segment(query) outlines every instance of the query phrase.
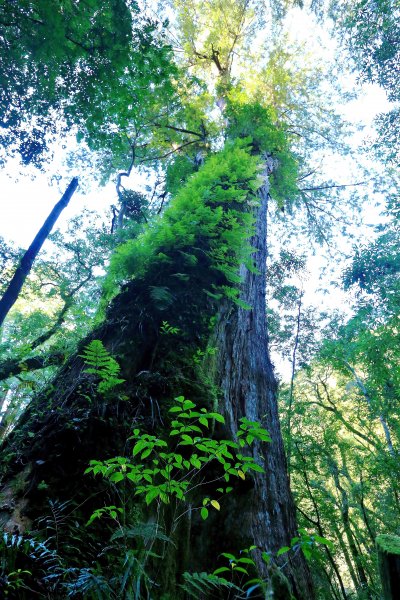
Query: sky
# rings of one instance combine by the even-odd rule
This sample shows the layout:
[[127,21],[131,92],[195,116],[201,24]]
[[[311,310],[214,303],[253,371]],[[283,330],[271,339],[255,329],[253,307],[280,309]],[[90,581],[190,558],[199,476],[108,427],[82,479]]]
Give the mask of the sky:
[[[0,170],[0,235],[16,245],[27,248],[55,204],[60,198],[74,174],[66,174],[60,182],[49,183],[49,175],[37,173],[33,180],[28,176],[19,176],[18,182],[13,178],[18,176],[18,169],[14,163]],[[115,189],[112,183],[103,188],[93,186],[89,194],[84,194],[78,189],[57,223],[57,227],[63,228],[68,220],[81,212],[84,207],[100,212],[106,211],[115,200]]]

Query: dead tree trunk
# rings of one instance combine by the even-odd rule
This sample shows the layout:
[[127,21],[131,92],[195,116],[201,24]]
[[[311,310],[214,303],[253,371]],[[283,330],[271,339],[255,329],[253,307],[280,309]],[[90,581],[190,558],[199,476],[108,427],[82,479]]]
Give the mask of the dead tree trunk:
[[53,208],[28,249],[22,258],[3,296],[0,301],[0,327],[1,327],[8,313],[18,298],[19,294],[36,258],[44,243],[62,212],[67,205],[78,186],[78,178],[73,178],[61,198]]

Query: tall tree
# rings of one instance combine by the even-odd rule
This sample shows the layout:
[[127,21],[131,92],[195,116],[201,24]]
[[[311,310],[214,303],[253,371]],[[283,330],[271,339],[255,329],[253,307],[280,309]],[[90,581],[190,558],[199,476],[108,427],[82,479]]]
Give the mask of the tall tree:
[[[290,207],[297,198],[300,159],[290,150],[290,130],[279,111],[279,99],[270,107],[267,82],[253,93],[233,77],[234,69],[246,73],[246,60],[233,64],[237,53],[242,59],[249,49],[259,4],[243,1],[176,3],[181,47],[195,72],[175,83],[169,70],[169,94],[147,106],[148,89],[155,88],[163,76],[156,62],[154,74],[147,74],[146,92],[138,89],[132,104],[117,104],[126,120],[110,128],[123,149],[129,148],[127,175],[136,164],[150,162],[165,169],[166,193],[174,196],[166,209],[118,248],[111,261],[98,327],[80,345],[78,353],[69,358],[49,388],[35,397],[5,442],[3,492],[10,500],[1,514],[6,529],[26,532],[35,523],[48,523],[46,505],[55,495],[61,507],[70,502],[74,523],[66,517],[63,544],[57,536],[50,541],[59,561],[51,579],[42,577],[28,585],[57,594],[75,594],[91,583],[106,597],[142,597],[151,585],[153,595],[180,595],[183,571],[212,570],[220,551],[252,551],[259,575],[256,593],[266,589],[277,597],[313,598],[313,590],[308,570],[297,530],[277,412],[276,382],[268,353],[265,298],[265,264],[267,252],[267,210],[273,196],[280,208]],[[144,473],[143,485],[129,488],[137,465],[127,461],[132,452],[126,441],[133,425],[147,429],[145,435],[157,437],[164,428],[173,397],[187,395],[205,412],[219,407],[225,418],[225,428],[214,409],[214,441],[228,434],[227,454],[246,426],[252,427],[247,437],[256,444],[241,458],[255,466],[253,478],[228,463],[226,477],[235,474],[245,482],[223,490],[223,502],[210,505],[221,509],[221,520],[214,515],[202,525],[198,491],[165,501],[164,487],[145,497],[149,510],[139,498],[152,476],[178,470],[187,450],[175,446],[175,463],[164,469]],[[150,549],[135,572],[141,550],[137,525],[140,517],[146,526],[161,522],[177,546],[165,548],[169,538],[156,538],[165,566],[161,571]],[[115,535],[109,540],[110,527],[89,528],[91,542],[78,563],[74,538],[82,539],[82,527],[94,514],[118,520],[117,504],[124,504],[123,521],[119,521],[123,545]],[[97,140],[102,150],[110,132],[107,110]],[[95,471],[106,475],[95,479],[83,475],[90,459],[100,459]],[[255,437],[260,421],[268,430],[272,441],[265,447],[266,437]],[[107,351],[119,360],[124,381],[116,377],[118,370]],[[202,442],[187,435],[182,446]],[[218,465],[214,463],[203,472],[212,475]],[[205,484],[214,495],[213,477]],[[115,388],[106,388],[113,372]],[[140,462],[149,456],[147,447],[140,455]],[[47,536],[43,529],[31,543]],[[295,104],[291,96],[283,94],[285,102]],[[142,63],[138,54],[132,72]],[[186,503],[180,514],[178,500]]]

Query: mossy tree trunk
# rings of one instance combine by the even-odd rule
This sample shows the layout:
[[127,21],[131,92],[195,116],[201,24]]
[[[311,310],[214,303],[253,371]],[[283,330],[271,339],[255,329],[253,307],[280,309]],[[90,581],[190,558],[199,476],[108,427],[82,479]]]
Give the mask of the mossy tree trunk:
[[383,591],[383,600],[395,600],[400,598],[400,537],[395,535],[387,535],[383,534],[376,538],[376,543],[378,555],[378,562]]
[[[156,432],[165,427],[169,402],[173,397],[182,394],[198,403],[207,402],[207,391],[196,377],[197,369],[191,358],[207,336],[210,316],[217,309],[216,302],[210,311],[210,297],[201,292],[207,287],[212,270],[203,248],[198,248],[198,260],[185,266],[188,274],[186,279],[176,278],[178,261],[200,243],[205,243],[200,231],[199,241],[186,247],[169,249],[169,259],[162,268],[156,260],[145,276],[130,281],[110,305],[104,323],[81,344],[77,352],[61,370],[50,387],[33,401],[3,446],[4,471],[0,520],[6,530],[24,532],[49,512],[49,499],[69,503],[73,523],[79,522],[80,531],[62,539],[59,550],[65,554],[68,567],[80,567],[104,560],[111,528],[103,525],[86,530],[84,524],[96,508],[120,502],[123,493],[130,500],[129,511],[134,512],[135,497],[128,481],[124,493],[122,483],[116,490],[103,479],[83,475],[90,460],[129,454],[127,439],[137,424],[145,431]],[[221,504],[221,512],[204,522],[196,515],[176,531],[176,551],[171,547],[170,573],[157,581],[166,580],[160,592],[171,591],[179,598],[178,577],[183,570],[214,570],[220,551],[238,551],[255,543],[259,549],[274,553],[296,535],[295,510],[290,492],[277,409],[276,382],[268,353],[265,304],[266,230],[268,191],[268,165],[265,170],[265,184],[259,191],[260,204],[255,213],[254,260],[258,272],[250,272],[242,265],[241,299],[252,308],[242,309],[225,299],[220,306],[213,339],[219,350],[216,360],[216,380],[221,392],[220,408],[225,415],[229,435],[235,439],[240,417],[262,422],[271,435],[271,443],[255,446],[255,457],[267,473],[247,476]],[[310,575],[301,552],[291,552],[284,555],[280,570],[269,571],[259,558],[259,570],[273,585],[276,599],[312,600],[313,596]],[[87,375],[81,353],[91,339],[99,339],[121,365],[125,383],[122,391],[105,400],[98,396],[93,376]],[[178,325],[185,334],[169,339],[159,333],[166,314],[163,306],[154,302],[154,285],[169,286],[171,296],[179,298]],[[89,539],[78,559],[74,550],[76,534]]]

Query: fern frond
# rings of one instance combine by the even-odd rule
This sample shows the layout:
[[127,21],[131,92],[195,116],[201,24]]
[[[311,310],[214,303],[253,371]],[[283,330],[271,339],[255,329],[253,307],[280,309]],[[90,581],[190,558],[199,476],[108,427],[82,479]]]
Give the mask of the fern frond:
[[199,573],[193,573],[185,572],[183,575],[184,582],[180,587],[191,597],[197,599],[202,595],[209,597],[210,594],[230,590],[242,592],[241,588],[225,579],[212,574],[203,572]]
[[165,534],[160,526],[156,523],[141,523],[133,527],[126,528],[122,528],[117,531],[112,535],[111,540],[112,541],[123,538],[142,538],[146,542],[153,540],[158,540],[170,543],[173,543],[171,538]]
[[64,585],[67,589],[69,598],[77,597],[92,598],[98,600],[109,600],[116,597],[106,578],[89,568],[84,568],[80,569],[77,569],[78,577],[72,582]]
[[110,359],[110,355],[100,340],[92,340],[84,349],[83,354],[79,356],[84,359],[85,364],[94,369],[98,370],[107,367]]
[[150,292],[150,296],[151,298],[159,308],[165,308],[169,306],[173,303],[174,298],[170,291],[168,287],[162,286],[149,286]]
[[116,360],[111,356],[100,340],[92,340],[84,349],[83,353],[79,356],[83,358],[85,363],[90,368],[86,368],[86,372],[98,376],[101,380],[98,386],[98,391],[101,393],[105,393],[109,391],[117,385],[124,382],[125,380],[118,377],[120,371],[120,367]]

